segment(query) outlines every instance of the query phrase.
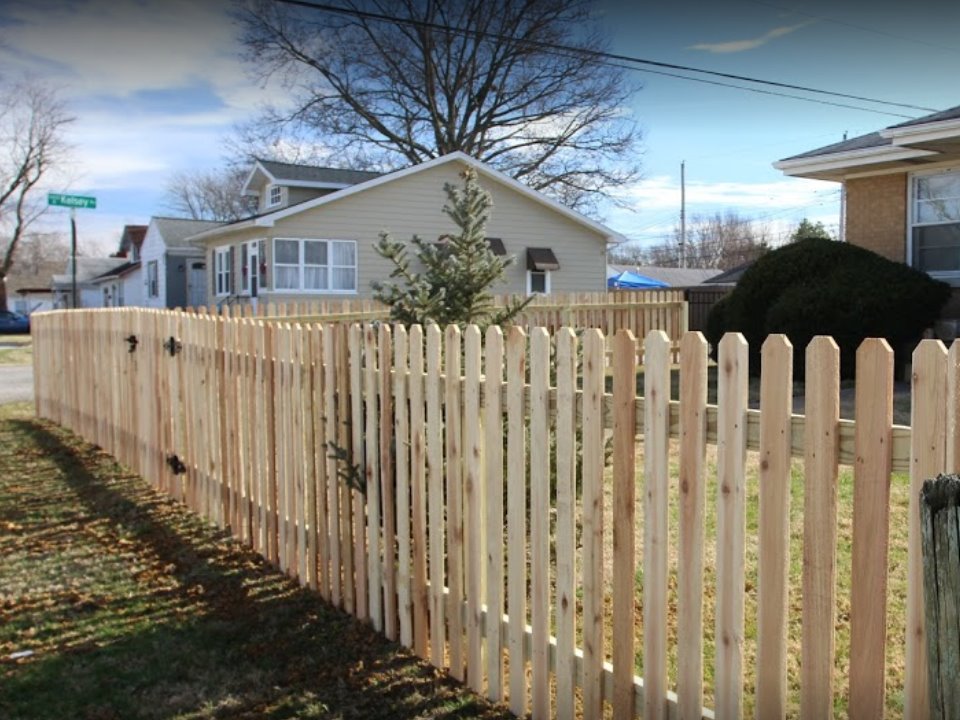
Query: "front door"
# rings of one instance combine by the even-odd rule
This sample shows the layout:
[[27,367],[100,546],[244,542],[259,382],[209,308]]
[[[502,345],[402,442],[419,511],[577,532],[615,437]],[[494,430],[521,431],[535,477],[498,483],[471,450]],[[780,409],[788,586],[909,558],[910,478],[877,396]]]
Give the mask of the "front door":
[[258,298],[259,270],[259,244],[256,240],[249,244],[248,256],[249,270],[248,270],[250,286],[250,298]]
[[189,307],[197,308],[206,305],[207,302],[205,262],[199,261],[190,262],[190,267],[188,279],[187,298],[187,303]]

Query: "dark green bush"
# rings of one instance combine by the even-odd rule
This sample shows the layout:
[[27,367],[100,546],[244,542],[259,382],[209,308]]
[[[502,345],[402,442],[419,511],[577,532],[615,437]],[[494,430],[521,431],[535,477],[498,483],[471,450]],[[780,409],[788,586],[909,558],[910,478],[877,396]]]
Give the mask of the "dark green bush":
[[[856,347],[867,337],[885,337],[896,351],[907,349],[938,316],[940,309],[950,296],[950,286],[930,278],[927,274],[884,258],[863,248],[825,239],[812,238],[799,241],[767,253],[748,269],[733,292],[714,306],[707,323],[707,337],[715,347],[725,332],[736,331],[742,332],[750,344],[751,372],[758,372],[761,345],[768,334],[785,333],[794,345],[796,375],[802,376],[805,347],[815,335],[832,335],[841,348],[841,372],[843,377],[854,377]],[[898,365],[907,358],[898,356]]]

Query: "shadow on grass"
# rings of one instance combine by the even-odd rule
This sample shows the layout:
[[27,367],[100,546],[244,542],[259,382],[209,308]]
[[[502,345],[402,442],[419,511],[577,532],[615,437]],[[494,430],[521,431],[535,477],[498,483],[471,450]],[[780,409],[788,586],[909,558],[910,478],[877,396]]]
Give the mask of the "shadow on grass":
[[117,562],[127,577],[112,590],[83,588],[84,578],[19,617],[16,597],[4,610],[5,620],[32,626],[20,628],[39,645],[35,657],[20,663],[0,660],[0,713],[5,719],[71,717],[105,720],[116,718],[399,718],[512,717],[505,709],[492,706],[464,691],[444,676],[267,566],[261,559],[117,466],[109,457],[56,428],[37,421],[15,421],[8,424],[57,468],[49,488],[62,504],[65,485],[78,505],[77,544],[93,543],[104,566]]

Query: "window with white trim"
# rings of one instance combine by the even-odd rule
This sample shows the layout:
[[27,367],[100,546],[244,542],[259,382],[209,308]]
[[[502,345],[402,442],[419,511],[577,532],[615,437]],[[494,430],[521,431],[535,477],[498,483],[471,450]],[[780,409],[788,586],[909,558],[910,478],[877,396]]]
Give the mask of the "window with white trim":
[[935,277],[949,279],[960,285],[960,170],[956,169],[932,173],[914,174],[911,179],[911,220],[910,231],[911,265]]
[[147,289],[148,297],[155,298],[159,296],[158,287],[158,261],[154,260],[147,263]]
[[274,290],[279,292],[334,293],[355,293],[357,289],[357,249],[355,241],[275,238],[273,250]]
[[550,271],[546,270],[527,270],[527,295],[538,294],[550,294]]
[[267,190],[267,207],[276,207],[282,203],[282,187],[279,185],[270,185]]
[[214,261],[215,295],[221,297],[229,295],[231,291],[232,259],[232,246],[227,246],[215,249]]

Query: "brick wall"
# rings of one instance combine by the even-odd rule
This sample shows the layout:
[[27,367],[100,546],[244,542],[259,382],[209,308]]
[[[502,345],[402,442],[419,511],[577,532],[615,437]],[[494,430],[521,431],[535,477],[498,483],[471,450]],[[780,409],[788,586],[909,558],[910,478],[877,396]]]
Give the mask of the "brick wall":
[[846,240],[852,244],[867,248],[894,261],[906,262],[907,173],[900,173],[846,180]]

